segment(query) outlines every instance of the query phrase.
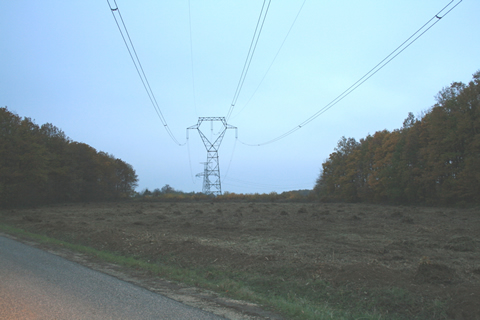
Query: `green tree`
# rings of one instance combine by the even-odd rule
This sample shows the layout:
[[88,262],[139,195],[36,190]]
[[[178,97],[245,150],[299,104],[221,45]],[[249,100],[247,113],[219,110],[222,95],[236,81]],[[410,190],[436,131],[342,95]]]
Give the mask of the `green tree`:
[[1,203],[4,205],[15,205],[22,204],[27,205],[41,201],[44,195],[47,178],[47,152],[39,136],[39,127],[33,123],[31,119],[27,118],[21,119],[18,116],[11,113],[5,108],[0,108],[0,115],[1,132],[0,149],[0,179],[1,177],[0,191],[2,198]]
[[175,191],[175,189],[168,184],[167,184],[161,188],[161,193],[163,194],[174,193]]
[[69,198],[74,201],[88,201],[102,199],[98,193],[99,189],[98,184],[100,173],[95,159],[96,153],[95,149],[84,143],[72,142],[67,146],[67,153],[69,161],[69,175],[70,181],[69,194]]
[[130,164],[126,163],[120,159],[115,159],[116,168],[117,184],[116,188],[118,192],[117,196],[122,197],[129,197],[133,195],[135,191],[135,187],[138,186],[137,181],[138,183],[138,178],[134,169]]
[[68,161],[66,151],[67,147],[70,142],[63,131],[49,123],[46,123],[40,127],[40,132],[41,138],[47,150],[48,169],[47,171],[48,179],[46,187],[46,200],[49,202],[54,202],[69,201],[66,191],[69,187],[70,178],[68,174]]
[[132,196],[138,179],[132,166],[105,152],[98,152],[87,144],[75,142],[68,139],[63,131],[48,123],[40,127],[28,118],[21,118],[6,108],[0,108],[0,206],[21,205],[30,205],[48,202],[101,200]]

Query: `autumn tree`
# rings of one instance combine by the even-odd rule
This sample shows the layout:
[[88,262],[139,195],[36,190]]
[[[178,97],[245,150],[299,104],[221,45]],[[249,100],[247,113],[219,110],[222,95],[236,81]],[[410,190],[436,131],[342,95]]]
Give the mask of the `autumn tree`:
[[414,203],[437,204],[478,203],[480,191],[480,71],[473,75],[473,79],[468,85],[456,82],[440,91],[436,98],[437,102],[421,119],[416,119],[410,112],[405,120],[402,128],[391,132],[384,130],[362,139],[357,143],[354,139],[342,137],[334,151],[322,165],[323,170],[317,181],[315,191],[323,200],[342,201],[360,201],[380,203]]
[[103,152],[98,152],[87,144],[75,142],[67,138],[63,131],[48,123],[41,126],[36,125],[30,118],[22,118],[4,108],[0,108],[0,206],[27,205],[68,201],[86,201],[112,199],[131,196],[138,180],[132,165]]
[[317,182],[316,190],[320,197],[324,197],[325,199],[339,201],[339,200],[350,201],[356,201],[357,197],[356,186],[355,187],[357,177],[355,168],[351,160],[351,157],[360,144],[355,139],[342,137],[338,143],[334,153],[330,154],[329,159],[322,164],[323,170]]

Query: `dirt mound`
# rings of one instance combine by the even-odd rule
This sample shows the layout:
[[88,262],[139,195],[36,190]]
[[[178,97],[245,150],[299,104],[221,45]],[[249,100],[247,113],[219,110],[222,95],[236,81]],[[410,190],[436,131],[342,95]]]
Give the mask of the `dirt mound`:
[[455,270],[445,265],[433,263],[423,263],[419,265],[415,275],[415,281],[420,284],[449,284],[454,280],[455,276]]

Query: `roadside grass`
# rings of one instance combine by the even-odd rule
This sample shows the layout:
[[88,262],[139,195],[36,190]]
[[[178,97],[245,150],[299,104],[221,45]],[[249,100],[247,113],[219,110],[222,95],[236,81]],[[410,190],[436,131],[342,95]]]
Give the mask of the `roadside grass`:
[[403,289],[395,288],[371,290],[355,290],[344,287],[332,287],[329,283],[314,279],[306,283],[304,279],[293,278],[287,269],[280,274],[268,274],[220,269],[213,266],[193,269],[182,267],[164,260],[153,262],[134,257],[121,255],[70,242],[49,237],[45,235],[36,234],[0,223],[0,231],[40,243],[64,248],[90,256],[103,261],[138,270],[145,271],[165,279],[210,290],[222,296],[255,303],[261,305],[266,309],[282,314],[286,319],[364,319],[368,320],[391,319],[432,319],[432,315],[437,319],[445,319],[445,304],[439,301],[435,301],[430,305],[423,303],[419,304],[419,299]]

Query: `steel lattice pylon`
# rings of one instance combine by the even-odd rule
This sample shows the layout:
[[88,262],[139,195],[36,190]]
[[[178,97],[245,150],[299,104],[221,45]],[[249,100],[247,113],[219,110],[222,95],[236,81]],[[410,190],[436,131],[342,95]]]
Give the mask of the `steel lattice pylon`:
[[[220,145],[222,141],[227,129],[238,129],[235,127],[227,124],[225,117],[199,117],[197,124],[187,128],[187,133],[189,129],[195,129],[198,131],[207,151],[207,162],[204,163],[204,172],[196,175],[204,177],[203,184],[203,188],[202,193],[210,195],[221,195],[221,184],[218,151]],[[220,122],[223,126],[217,137],[212,143],[200,129],[201,125],[204,121],[209,121],[211,125],[213,129],[213,122]]]

